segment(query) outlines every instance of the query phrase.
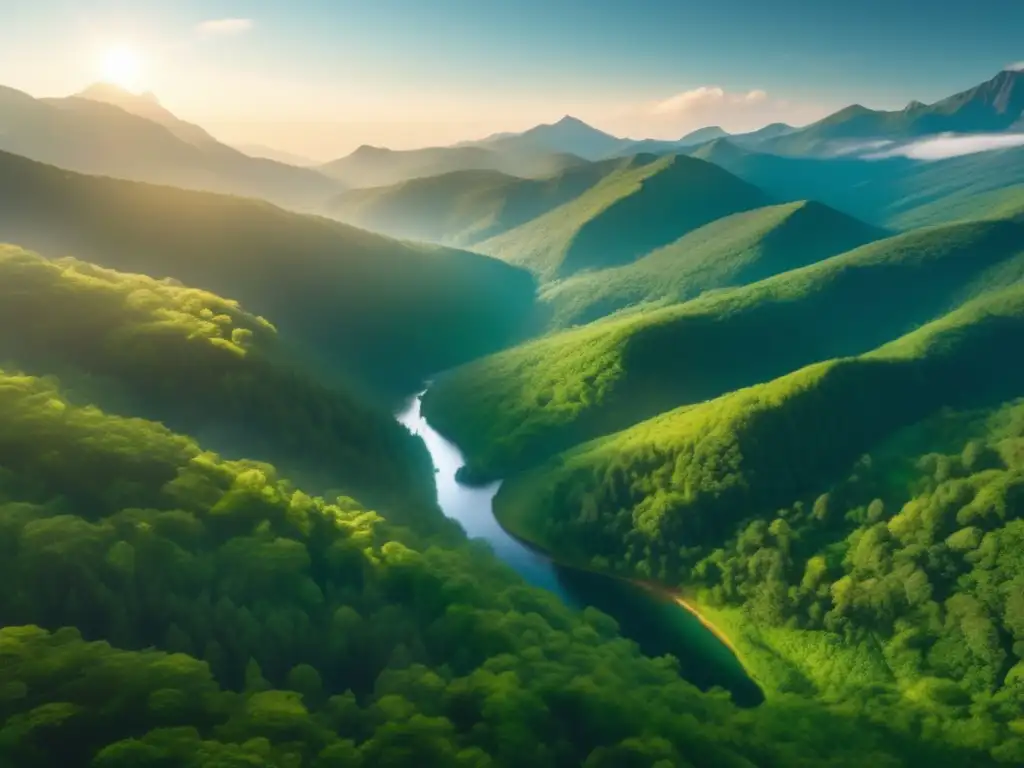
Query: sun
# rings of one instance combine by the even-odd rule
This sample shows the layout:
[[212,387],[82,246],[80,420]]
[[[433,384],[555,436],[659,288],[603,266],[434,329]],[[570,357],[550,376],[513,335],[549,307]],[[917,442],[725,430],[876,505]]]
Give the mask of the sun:
[[127,47],[117,47],[109,49],[104,55],[101,67],[101,76],[104,81],[130,91],[137,91],[142,89],[143,83],[143,62],[137,52]]

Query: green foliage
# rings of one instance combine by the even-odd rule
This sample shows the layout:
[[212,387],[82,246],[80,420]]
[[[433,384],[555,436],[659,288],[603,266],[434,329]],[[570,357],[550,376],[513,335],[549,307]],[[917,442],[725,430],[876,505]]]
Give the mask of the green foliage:
[[526,267],[545,281],[566,277],[580,271],[629,263],[657,248],[669,244],[688,232],[723,216],[758,207],[767,203],[763,193],[711,164],[681,156],[658,158],[651,155],[639,155],[622,161],[616,171],[608,174],[578,197],[514,229],[478,244],[475,248],[510,263]]
[[541,297],[553,313],[552,326],[561,327],[586,323],[633,305],[678,302],[694,298],[706,291],[750,283],[842,253],[881,237],[883,233],[817,203],[801,202],[764,208],[723,217],[628,265],[575,276],[546,288]]
[[218,425],[242,435],[249,455],[303,468],[319,487],[336,487],[373,504],[418,498],[428,504],[433,502],[433,482],[429,459],[421,445],[384,410],[370,405],[340,386],[332,389],[316,382],[296,361],[289,360],[273,326],[219,296],[171,282],[115,272],[68,258],[52,262],[18,249],[0,246],[0,347],[20,361],[50,370],[70,365],[89,373],[108,377],[126,388],[165,421],[193,434]]
[[[916,754],[899,736],[843,713],[787,698],[753,711],[738,711],[726,698],[705,696],[679,678],[672,659],[646,659],[597,611],[578,613],[536,595],[477,544],[411,533],[343,498],[332,502],[296,491],[267,465],[225,461],[153,422],[118,418],[68,403],[49,382],[0,373],[0,578],[7,587],[0,596],[0,760],[20,768],[146,768],[400,766],[557,766],[627,764],[857,766],[866,754]],[[962,754],[952,753],[935,765],[965,765]],[[793,721],[807,723],[810,734],[793,735]]]
[[680,305],[616,317],[546,337],[473,362],[440,377],[424,399],[424,412],[434,426],[461,446],[473,474],[494,477],[527,466],[579,442],[623,428],[682,404],[698,402],[783,375],[812,362],[865,352],[939,316],[993,282],[993,272],[1017,261],[1024,250],[1024,228],[1017,222],[999,220],[919,230],[872,243],[824,261],[739,288],[711,293]]
[[967,749],[984,749],[1012,763],[1020,745],[1016,732],[1022,704],[1011,669],[1022,658],[1020,602],[1014,597],[1024,585],[1021,537],[1024,533],[1024,400],[993,412],[956,414],[947,411],[997,403],[1024,393],[1024,361],[1008,352],[1024,344],[1024,285],[980,297],[946,316],[868,354],[814,365],[777,380],[676,410],[559,455],[540,468],[505,480],[495,502],[504,526],[571,562],[609,567],[620,574],[700,589],[701,599],[713,605],[742,607],[743,620],[733,622],[740,651],[770,688],[843,702],[868,718],[894,722],[925,721],[928,737]]
[[257,201],[78,175],[0,152],[0,241],[13,242],[52,257],[70,254],[105,267],[162,278],[173,278],[191,286],[237,298],[251,311],[273,319],[283,335],[331,372],[344,374],[378,396],[404,395],[434,372],[498,348],[518,337],[533,307],[534,284],[527,273],[478,254],[400,242],[324,219],[291,213]]

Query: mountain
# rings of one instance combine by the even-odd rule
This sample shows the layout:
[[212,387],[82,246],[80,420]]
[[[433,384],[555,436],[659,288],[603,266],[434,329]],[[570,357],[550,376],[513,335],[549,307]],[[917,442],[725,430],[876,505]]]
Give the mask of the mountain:
[[793,133],[799,129],[784,123],[772,123],[760,129],[745,133],[727,135],[730,141],[746,146],[754,146],[764,141]]
[[[216,150],[218,143],[211,135],[199,126],[181,120],[163,107],[154,93],[134,94],[109,83],[95,83],[72,97],[112,105],[134,115],[158,124],[166,128],[178,138],[197,147]],[[51,100],[50,103],[60,104],[61,100]]]
[[719,126],[711,126],[695,130],[683,136],[677,143],[681,146],[697,144],[719,138],[729,137],[729,133]]
[[580,158],[567,154],[542,150],[472,146],[430,148],[413,150],[394,150],[364,145],[345,157],[320,166],[320,172],[352,188],[378,187],[394,185],[411,179],[441,175],[458,171],[477,170],[495,171],[523,178],[547,176],[583,162]]
[[238,144],[234,148],[251,157],[268,159],[298,167],[311,167],[319,163],[310,158],[260,144]]
[[874,242],[837,256],[742,287],[713,292],[683,304],[608,319],[538,339],[466,365],[440,377],[423,400],[424,413],[441,433],[458,444],[466,458],[470,476],[503,477],[582,441],[623,428],[668,409],[717,397],[732,390],[769,380],[816,361],[863,353],[936,317],[991,286],[995,277],[1013,279],[1024,266],[1024,227],[1020,222],[997,220],[922,229]]
[[764,151],[790,155],[827,154],[854,150],[880,140],[897,141],[944,133],[992,133],[1017,130],[1024,114],[1024,71],[1004,70],[989,81],[929,105],[914,101],[899,111],[872,110],[860,105],[852,105],[802,129],[765,142],[761,147]]
[[557,327],[584,324],[630,306],[674,303],[694,298],[706,291],[750,283],[822,260],[883,237],[884,233],[816,202],[799,202],[757,209],[724,217],[702,227],[628,265],[573,276],[556,284],[542,294],[541,298],[552,314],[551,326]]
[[109,268],[180,280],[188,285],[235,297],[255,313],[273,318],[288,342],[302,345],[325,367],[353,378],[372,394],[387,398],[413,390],[425,376],[517,339],[527,316],[533,309],[534,285],[528,274],[488,257],[450,249],[400,242],[321,218],[292,213],[258,201],[77,174],[0,153],[0,240],[15,243],[53,257],[70,254]]
[[621,165],[616,160],[593,163],[579,163],[546,178],[524,179],[493,171],[457,171],[436,176],[412,179],[391,186],[353,190],[343,193],[329,203],[325,212],[341,221],[394,236],[452,245],[467,246],[517,227],[577,197]]
[[524,266],[546,281],[567,277],[582,270],[615,266],[630,262],[720,217],[766,204],[767,199],[761,191],[712,164],[682,156],[660,157],[640,155],[618,161],[618,168],[578,197],[512,230],[477,244],[476,249],[513,264]]
[[555,123],[538,125],[522,133],[485,140],[484,146],[507,152],[513,152],[570,154],[589,160],[600,160],[617,154],[632,141],[619,138],[599,130],[574,117],[567,115]]
[[997,149],[932,161],[921,161],[898,157],[878,159],[783,157],[736,146],[733,139],[719,139],[697,148],[692,155],[716,164],[782,200],[814,199],[876,225],[900,229],[939,224],[987,215],[991,210],[988,200],[1011,194],[1024,182],[1024,147]]
[[0,150],[81,172],[261,198],[287,206],[306,209],[316,208],[341,189],[339,184],[312,170],[296,168],[272,161],[251,158],[214,140],[202,129],[179,120],[165,110],[150,96],[137,96],[104,86],[89,88],[84,95],[55,99],[37,99],[12,89],[0,88]]

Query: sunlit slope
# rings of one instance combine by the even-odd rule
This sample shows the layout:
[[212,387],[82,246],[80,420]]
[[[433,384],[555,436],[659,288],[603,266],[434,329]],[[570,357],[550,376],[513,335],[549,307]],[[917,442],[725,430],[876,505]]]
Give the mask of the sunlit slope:
[[256,201],[79,175],[9,155],[0,155],[0,239],[37,250],[47,256],[69,254],[107,267],[181,280],[187,284],[237,298],[254,312],[271,317],[285,336],[315,351],[326,362],[373,388],[408,391],[424,376],[499,347],[517,337],[533,301],[534,284],[528,274],[488,257],[450,249],[400,242],[325,219],[299,215]]
[[882,237],[884,233],[823,205],[805,201],[757,209],[725,217],[704,226],[628,265],[571,277],[550,287],[541,296],[551,313],[551,326],[560,327],[586,323],[629,306],[654,303],[673,303],[692,299],[706,291],[753,282],[833,256]]
[[723,216],[765,205],[768,201],[762,192],[712,164],[682,156],[657,158],[651,155],[639,155],[629,159],[614,173],[608,175],[582,195],[515,229],[477,244],[476,249],[530,270],[546,281],[567,277],[577,272],[629,263],[699,227]]
[[675,406],[712,398],[737,388],[769,380],[821,359],[863,353],[941,315],[959,303],[1019,272],[1020,254],[1024,253],[1024,226],[1003,220],[925,229],[878,241],[838,256],[743,287],[719,292],[679,305],[609,319],[546,337],[465,365],[438,380],[425,399],[424,410],[433,425],[460,445],[476,475],[503,476],[581,441],[622,428]]
[[545,178],[526,179],[494,171],[471,170],[413,179],[389,186],[352,190],[342,194],[329,204],[326,212],[344,222],[396,236],[454,245],[468,245],[499,234],[529,221],[578,196],[607,175],[626,165],[629,161],[609,161],[596,163],[582,163]]
[[319,488],[337,488],[368,503],[394,507],[395,500],[433,503],[434,491],[429,459],[422,445],[384,410],[371,405],[343,387],[322,384],[287,351],[270,322],[248,313],[235,302],[196,288],[101,268],[68,257],[52,262],[20,249],[0,245],[0,359],[12,359],[34,371],[66,373],[89,384],[80,396],[97,397],[132,415],[149,414],[190,434],[224,434],[231,452],[281,463]]
[[94,87],[81,96],[55,99],[36,99],[20,91],[0,86],[0,151],[9,152],[79,172],[209,191],[257,197],[304,210],[316,209],[344,186],[317,171],[246,155],[218,141],[197,126],[180,121],[153,101],[106,86],[99,95]]
[[818,363],[775,380],[661,414],[621,432],[583,444],[536,469],[506,481],[497,500],[498,515],[516,522],[514,527],[562,553],[606,555],[618,563],[627,560],[623,546],[634,532],[645,545],[677,548],[689,541],[721,541],[738,521],[760,511],[769,512],[824,485],[876,443],[946,407],[960,408],[994,404],[1024,394],[1024,358],[1014,353],[1024,342],[1024,283],[982,295],[949,314],[867,354]]

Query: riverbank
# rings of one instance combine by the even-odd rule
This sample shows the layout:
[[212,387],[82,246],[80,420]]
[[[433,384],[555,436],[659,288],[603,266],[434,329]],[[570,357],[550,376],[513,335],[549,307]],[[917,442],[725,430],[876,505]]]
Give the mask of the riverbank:
[[610,578],[635,586],[654,595],[659,599],[671,602],[689,613],[731,653],[750,679],[761,688],[760,682],[741,652],[736,642],[717,624],[705,615],[692,599],[687,598],[681,591],[659,583],[627,577],[593,568],[589,565],[555,556],[551,550],[532,538],[522,520],[515,516],[510,516],[506,513],[515,506],[505,503],[504,507],[505,515],[499,514],[497,503],[493,508],[494,519],[504,532],[525,547],[547,558],[560,567],[580,571]]

